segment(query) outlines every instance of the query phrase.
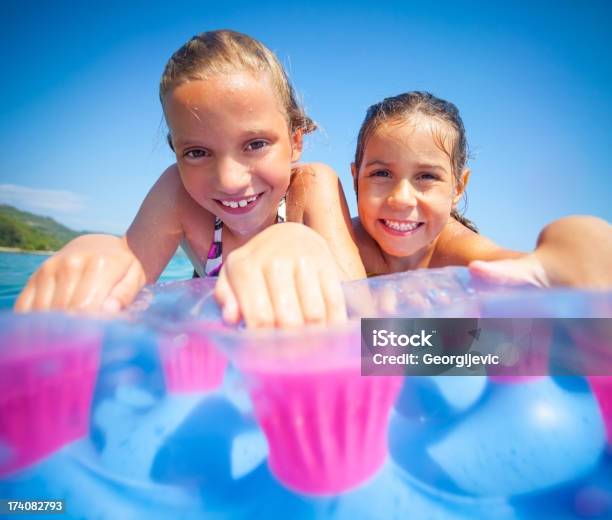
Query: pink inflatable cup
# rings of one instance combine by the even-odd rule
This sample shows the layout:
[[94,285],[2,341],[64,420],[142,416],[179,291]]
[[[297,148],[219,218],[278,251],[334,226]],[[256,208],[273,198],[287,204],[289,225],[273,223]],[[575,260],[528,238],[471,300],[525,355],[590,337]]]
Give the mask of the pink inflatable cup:
[[593,393],[598,401],[603,420],[606,428],[608,443],[612,446],[612,376],[591,376],[587,378],[591,387]]
[[210,332],[215,325],[210,324],[178,334],[164,334],[160,343],[160,354],[167,390],[171,393],[185,393],[211,391],[219,388],[222,384],[228,362],[226,357],[209,339]]
[[358,486],[372,476],[384,462],[387,452],[387,425],[390,413],[402,384],[402,376],[362,376],[360,364],[361,341],[358,326],[334,332],[322,332],[282,333],[262,335],[258,342],[252,334],[248,342],[237,344],[235,362],[246,378],[256,415],[268,441],[270,470],[286,487],[301,493],[317,495],[337,494]]
[[612,446],[612,322],[609,318],[596,320],[575,320],[572,324],[572,328],[569,332],[580,352],[580,356],[583,361],[584,369],[592,391],[598,402],[601,414],[606,428],[608,443]]
[[20,316],[7,314],[0,319],[0,444],[2,448],[0,458],[0,476],[16,471],[36,462],[65,445],[86,435],[89,428],[89,416],[94,387],[100,360],[101,330],[96,324],[52,314]]

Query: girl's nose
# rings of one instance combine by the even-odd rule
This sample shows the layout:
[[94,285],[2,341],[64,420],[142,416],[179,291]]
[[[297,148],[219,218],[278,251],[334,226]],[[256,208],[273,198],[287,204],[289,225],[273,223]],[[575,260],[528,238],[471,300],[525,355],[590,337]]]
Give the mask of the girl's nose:
[[230,157],[218,158],[217,165],[217,177],[219,189],[229,195],[240,194],[250,184],[251,178],[248,167],[240,162],[234,160]]
[[387,200],[389,205],[393,207],[399,208],[415,206],[417,201],[415,192],[409,181],[406,179],[401,179],[394,187]]

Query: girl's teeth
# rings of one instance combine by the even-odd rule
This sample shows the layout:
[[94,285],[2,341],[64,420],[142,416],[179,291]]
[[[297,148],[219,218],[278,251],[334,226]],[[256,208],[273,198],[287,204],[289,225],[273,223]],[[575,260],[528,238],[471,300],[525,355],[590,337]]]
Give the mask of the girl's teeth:
[[234,209],[239,207],[243,208],[244,207],[248,205],[246,204],[253,202],[257,199],[257,195],[256,195],[245,199],[244,199],[237,201],[221,201],[222,205],[229,207]]
[[419,223],[404,223],[393,221],[388,220],[384,220],[385,225],[389,227],[394,230],[402,232],[411,231],[415,229],[419,226]]

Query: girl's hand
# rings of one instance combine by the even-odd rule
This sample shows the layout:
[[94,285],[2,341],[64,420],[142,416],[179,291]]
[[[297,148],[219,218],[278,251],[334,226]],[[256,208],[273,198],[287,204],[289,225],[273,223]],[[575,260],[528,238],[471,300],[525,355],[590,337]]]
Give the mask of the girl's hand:
[[235,324],[242,318],[248,327],[297,327],[305,324],[338,323],[346,321],[346,306],[341,284],[342,277],[333,255],[324,239],[311,229],[303,225],[294,223],[284,223],[269,227],[241,247],[232,252],[226,259],[215,290],[215,296],[223,312],[225,322]]
[[84,235],[73,240],[46,261],[31,277],[15,304],[15,310],[19,312],[54,310],[70,310],[90,312],[116,312],[130,303],[145,283],[145,274],[139,261],[132,253],[124,239],[108,235]]
[[486,262],[474,261],[469,264],[470,271],[474,275],[494,282],[510,284],[529,284],[546,287],[551,286],[566,286],[587,289],[608,290],[612,288],[612,226],[602,219],[588,216],[570,216],[558,220],[546,226],[539,235],[537,247],[534,252],[512,260],[502,260]]
[[548,275],[540,260],[533,253],[517,259],[513,259],[489,261],[472,261],[468,266],[472,276],[483,280],[489,282],[508,285],[531,285],[539,287],[546,287],[550,286]]

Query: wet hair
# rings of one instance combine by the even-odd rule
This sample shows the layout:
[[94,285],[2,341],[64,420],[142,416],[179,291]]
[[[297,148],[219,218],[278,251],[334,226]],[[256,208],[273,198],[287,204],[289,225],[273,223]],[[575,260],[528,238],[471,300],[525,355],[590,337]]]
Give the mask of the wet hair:
[[[445,150],[443,139],[437,137],[440,146],[450,157],[453,176],[456,182],[460,182],[462,172],[466,166],[468,157],[468,149],[464,126],[458,110],[454,104],[436,97],[428,92],[414,91],[387,98],[369,107],[359,132],[354,162],[357,172],[362,162],[367,142],[377,129],[384,123],[408,118],[414,115],[421,115],[428,116],[445,123],[453,129],[455,136],[451,150]],[[474,232],[478,232],[475,224],[458,212],[454,207],[451,213],[452,217]]]
[[[218,74],[225,74],[239,72],[249,72],[256,76],[269,78],[286,116],[288,125],[292,134],[298,131],[306,134],[316,130],[316,124],[307,116],[298,99],[285,71],[275,54],[260,42],[247,35],[229,30],[207,31],[193,37],[172,55],[166,65],[160,81],[159,92],[160,99],[163,107],[165,95],[175,87],[192,80],[203,80]],[[171,137],[168,133],[168,141],[172,149]]]

